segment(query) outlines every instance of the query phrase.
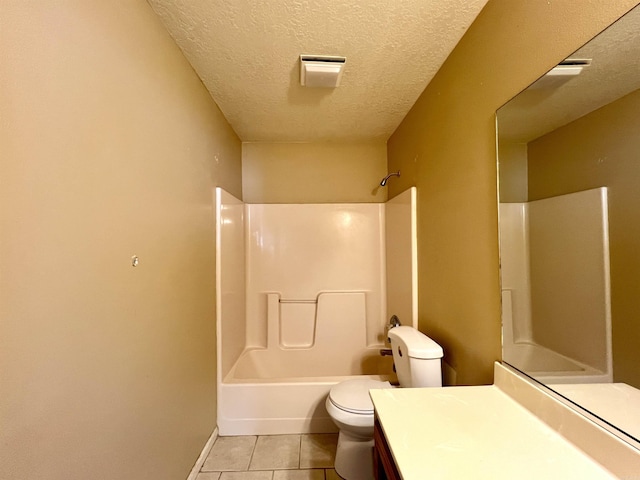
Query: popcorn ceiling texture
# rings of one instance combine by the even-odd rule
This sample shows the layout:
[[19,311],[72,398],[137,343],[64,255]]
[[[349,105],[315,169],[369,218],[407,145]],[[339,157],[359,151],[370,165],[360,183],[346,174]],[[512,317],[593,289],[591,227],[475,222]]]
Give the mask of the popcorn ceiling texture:
[[[253,2],[234,0],[148,0],[242,140],[267,142],[386,140],[393,132],[488,0],[411,0],[407,1],[371,0],[310,0]],[[341,86],[335,89],[307,88],[299,86],[299,54],[341,55],[348,57]]]

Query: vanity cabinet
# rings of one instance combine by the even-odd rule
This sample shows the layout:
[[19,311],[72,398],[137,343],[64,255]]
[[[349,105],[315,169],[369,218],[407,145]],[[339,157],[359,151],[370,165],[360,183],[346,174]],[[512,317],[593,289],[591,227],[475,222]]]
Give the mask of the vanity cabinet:
[[374,451],[373,455],[374,463],[374,476],[375,480],[400,480],[401,478],[394,460],[391,453],[389,446],[377,416],[376,415],[374,426]]

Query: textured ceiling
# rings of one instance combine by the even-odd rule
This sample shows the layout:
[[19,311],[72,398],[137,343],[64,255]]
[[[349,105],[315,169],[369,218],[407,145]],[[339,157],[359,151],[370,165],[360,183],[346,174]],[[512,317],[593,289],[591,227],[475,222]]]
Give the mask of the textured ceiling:
[[640,88],[640,7],[636,7],[621,19],[589,42],[569,57],[577,59],[592,59],[591,65],[583,70],[579,76],[571,77],[563,84],[546,88],[529,88],[518,95],[498,111],[498,131],[501,140],[520,143],[526,143],[573,121],[619,98]]
[[[294,142],[298,141],[388,139],[488,0],[297,0],[261,1],[233,0],[148,0],[193,67],[242,141]],[[305,88],[299,85],[299,54],[346,56],[347,60],[341,86],[335,89]]]

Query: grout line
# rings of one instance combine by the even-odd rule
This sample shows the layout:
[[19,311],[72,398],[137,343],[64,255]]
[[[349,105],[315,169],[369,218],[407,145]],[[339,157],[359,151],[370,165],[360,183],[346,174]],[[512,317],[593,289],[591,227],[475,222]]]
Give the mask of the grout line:
[[300,434],[299,441],[299,445],[298,464],[298,469],[301,469],[301,459],[302,441],[302,435],[304,434]]
[[[251,465],[257,446],[258,440],[260,437],[261,436],[256,436],[256,440],[255,442],[251,453],[249,462],[245,471],[247,472],[251,471]],[[273,478],[273,473],[272,476]]]

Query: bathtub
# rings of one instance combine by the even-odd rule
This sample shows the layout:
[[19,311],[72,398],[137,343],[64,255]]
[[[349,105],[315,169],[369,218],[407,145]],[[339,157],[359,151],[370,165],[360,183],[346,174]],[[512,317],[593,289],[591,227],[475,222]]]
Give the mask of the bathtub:
[[545,347],[534,343],[517,342],[505,347],[505,357],[508,363],[540,382],[546,384],[572,384],[595,383],[609,383],[613,381],[612,374],[602,371],[560,354]]
[[[314,359],[313,375],[305,376],[304,368],[309,364],[309,350],[250,349],[243,352],[231,371],[218,386],[218,426],[220,435],[254,435],[338,432],[326,410],[324,402],[333,385],[351,378],[367,378],[394,381],[391,357],[380,357],[378,349],[367,349],[360,365],[339,364],[328,359]],[[353,375],[354,370],[364,372],[359,375]]]
[[257,435],[299,433],[324,433],[337,431],[323,404],[332,386],[344,380],[358,376],[386,380],[392,372],[392,357],[379,355],[382,345],[368,345],[366,339],[366,292],[323,292],[312,302],[282,301],[279,294],[272,293],[266,294],[267,326],[266,343],[264,347],[245,348],[226,375],[218,372],[223,381],[218,384],[218,425],[220,435]]

